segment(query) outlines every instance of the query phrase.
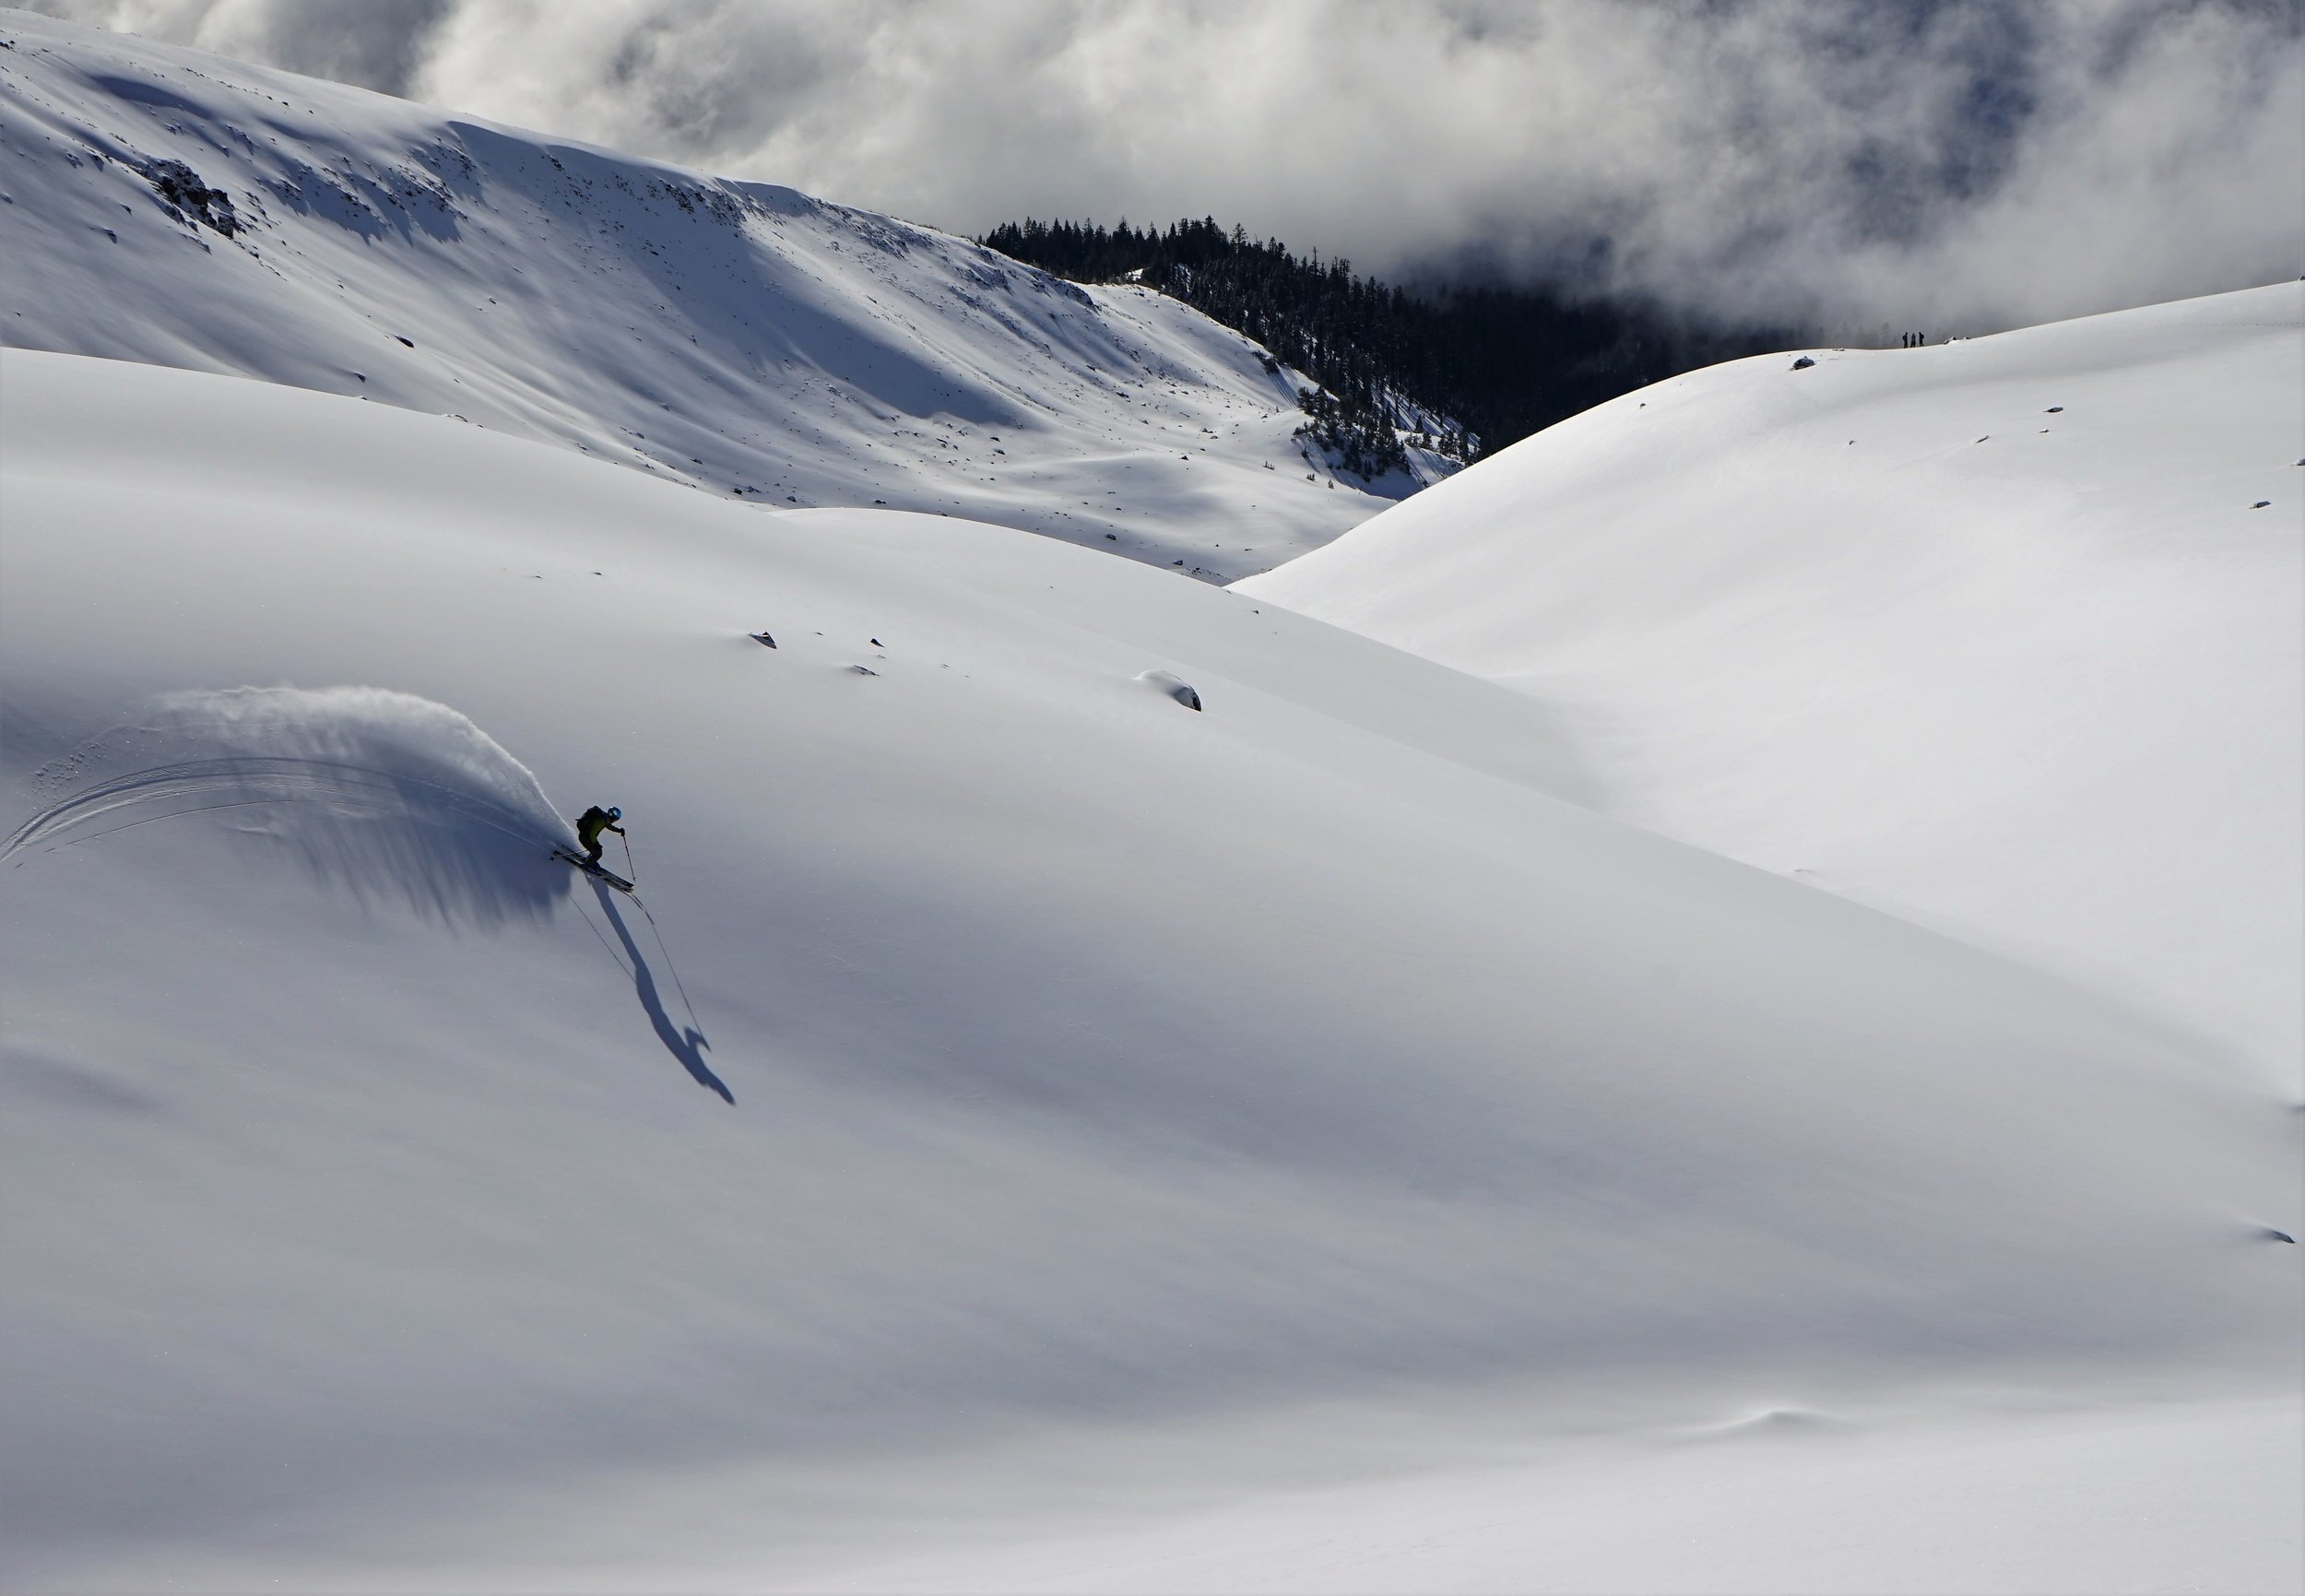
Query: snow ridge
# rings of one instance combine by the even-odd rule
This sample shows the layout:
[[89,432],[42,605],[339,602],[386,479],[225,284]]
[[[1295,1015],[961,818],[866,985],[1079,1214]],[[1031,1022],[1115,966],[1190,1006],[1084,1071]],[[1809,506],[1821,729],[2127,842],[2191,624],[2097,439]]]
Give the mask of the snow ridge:
[[1186,305],[1138,288],[1082,289],[948,234],[762,183],[730,181],[171,47],[10,12],[0,58],[0,342],[236,374],[393,404],[576,449],[658,477],[773,508],[882,505],[996,521],[1217,580],[1247,574],[1321,543],[1448,468],[1436,455],[1367,490],[1324,460],[1299,461],[1297,374]]
[[2305,284],[2291,282],[1910,350],[1824,349],[1741,361],[1657,384],[1553,427],[1239,590],[1503,683],[1553,706],[1619,816],[2047,967],[2220,1040],[2265,1081],[2305,1082]]

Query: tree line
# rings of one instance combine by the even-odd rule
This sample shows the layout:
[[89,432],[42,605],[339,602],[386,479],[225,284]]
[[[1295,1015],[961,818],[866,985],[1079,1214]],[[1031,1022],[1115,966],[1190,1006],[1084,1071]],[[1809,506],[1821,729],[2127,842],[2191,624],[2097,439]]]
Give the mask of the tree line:
[[1410,290],[1354,273],[1349,259],[1294,254],[1277,239],[1253,240],[1238,224],[1227,231],[1211,218],[1147,229],[1029,219],[995,228],[977,242],[1012,258],[1080,282],[1136,281],[1178,299],[1251,338],[1318,384],[1321,393],[1300,396],[1312,432],[1347,469],[1366,477],[1406,463],[1398,434],[1405,431],[1439,453],[1469,462],[1613,396],[1689,369],[1797,342],[1779,329],[1728,329],[1696,324],[1654,305],[1625,300],[1574,300],[1543,287],[1460,286]]

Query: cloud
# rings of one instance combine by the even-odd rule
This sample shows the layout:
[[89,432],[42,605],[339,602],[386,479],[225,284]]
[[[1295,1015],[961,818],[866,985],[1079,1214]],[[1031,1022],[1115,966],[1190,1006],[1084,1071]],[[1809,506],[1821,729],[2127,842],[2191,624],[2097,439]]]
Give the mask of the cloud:
[[1994,4],[1785,0],[1650,5],[1624,0],[1446,0],[1249,6],[1176,0],[51,0],[41,8],[744,177],[762,178],[970,233],[1026,214],[1149,221],[1208,214],[1397,278],[1480,272],[1653,292],[1691,309],[1823,325],[1971,331],[2273,280],[2305,271],[2305,0],[2014,0]]
[[422,98],[419,68],[430,41],[454,10],[457,0],[57,0],[51,4],[36,0],[25,8],[372,89],[407,98]]

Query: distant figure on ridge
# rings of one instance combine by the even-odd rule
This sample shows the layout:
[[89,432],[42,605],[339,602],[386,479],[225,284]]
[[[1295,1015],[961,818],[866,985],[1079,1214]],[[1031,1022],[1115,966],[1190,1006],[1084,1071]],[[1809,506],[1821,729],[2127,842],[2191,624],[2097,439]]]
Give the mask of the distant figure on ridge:
[[621,835],[626,834],[615,822],[622,818],[621,808],[611,807],[606,810],[595,806],[587,809],[575,823],[577,835],[585,851],[587,864],[597,868],[601,859],[603,845],[599,835],[604,830]]

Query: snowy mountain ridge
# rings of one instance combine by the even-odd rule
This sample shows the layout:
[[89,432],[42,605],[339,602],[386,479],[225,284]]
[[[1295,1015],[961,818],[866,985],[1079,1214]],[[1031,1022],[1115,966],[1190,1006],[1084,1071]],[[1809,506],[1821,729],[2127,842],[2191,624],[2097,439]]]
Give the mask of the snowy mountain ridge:
[[0,24],[0,343],[243,375],[396,405],[585,452],[714,493],[777,506],[881,505],[992,520],[1221,580],[1260,570],[1320,543],[1451,467],[1428,450],[1371,491],[1305,445],[1294,372],[1270,368],[1258,347],[1179,303],[1139,288],[1079,288],[949,235],[763,183],[736,182],[168,46],[10,10]]
[[1611,813],[2054,970],[2219,1041],[2269,1081],[2305,1084],[2305,284],[2291,282],[1915,349],[1787,352],[1695,372],[1617,399],[1536,435],[1241,589],[1509,685],[1548,705]]

